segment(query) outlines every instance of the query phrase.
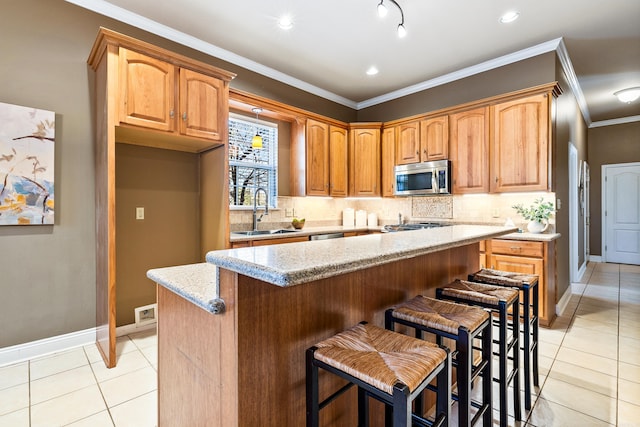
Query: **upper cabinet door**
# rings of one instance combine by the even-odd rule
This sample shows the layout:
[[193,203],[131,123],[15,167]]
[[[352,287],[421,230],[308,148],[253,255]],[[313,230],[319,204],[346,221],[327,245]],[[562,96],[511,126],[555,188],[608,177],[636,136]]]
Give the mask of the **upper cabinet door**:
[[396,164],[400,165],[420,162],[420,126],[419,122],[412,122],[397,126]]
[[307,195],[325,196],[329,196],[329,124],[309,119],[306,126],[306,191]]
[[350,155],[349,159],[350,169],[349,168],[350,176],[349,183],[351,196],[380,196],[380,127],[374,129],[360,128],[350,129]]
[[489,191],[489,107],[479,108],[449,115],[450,156],[453,180],[452,181],[452,190],[453,194],[474,193],[485,193]]
[[385,127],[382,132],[381,143],[381,191],[383,197],[394,197],[395,176],[394,169],[395,163],[396,127]]
[[420,147],[421,151],[420,156],[422,162],[427,161],[444,160],[448,158],[449,134],[448,116],[443,116],[420,121]]
[[119,105],[120,111],[119,118],[121,122],[163,131],[174,131],[175,97],[175,87],[176,67],[168,63],[121,47],[119,51],[120,63],[120,101]]
[[330,195],[336,197],[346,197],[348,194],[348,134],[347,129],[331,125],[329,126],[329,155]]
[[179,98],[180,112],[179,123],[180,133],[185,135],[215,140],[221,140],[224,134],[223,129],[226,125],[224,109],[222,107],[225,97],[224,82],[216,78],[186,69],[180,69],[180,94]]
[[522,99],[501,103],[492,107],[493,128],[491,166],[491,192],[535,191],[539,190],[544,191],[548,189],[548,145],[550,129],[549,106],[551,97],[547,94],[541,94]]

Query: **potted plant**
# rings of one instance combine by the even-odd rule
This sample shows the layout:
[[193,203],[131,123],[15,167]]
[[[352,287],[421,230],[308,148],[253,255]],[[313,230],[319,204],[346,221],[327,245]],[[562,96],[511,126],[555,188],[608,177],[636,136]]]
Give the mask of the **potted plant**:
[[530,233],[541,233],[545,231],[548,226],[548,220],[554,212],[554,208],[553,203],[543,201],[545,200],[541,197],[535,200],[531,206],[525,207],[521,204],[517,204],[512,206],[524,219],[529,221],[527,228]]

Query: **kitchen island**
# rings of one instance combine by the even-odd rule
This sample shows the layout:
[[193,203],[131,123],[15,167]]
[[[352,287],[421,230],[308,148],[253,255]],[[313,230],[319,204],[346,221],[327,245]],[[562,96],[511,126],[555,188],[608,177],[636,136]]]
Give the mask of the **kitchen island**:
[[[305,350],[312,345],[363,320],[383,327],[384,309],[420,294],[434,296],[435,288],[479,269],[479,242],[513,232],[514,227],[454,225],[447,227],[398,233],[376,234],[348,238],[216,251],[207,254],[207,263],[151,270],[147,276],[158,283],[158,420],[160,426],[301,426],[305,424]],[[322,426],[356,425],[355,390],[351,390],[324,408],[321,413]],[[326,396],[341,386],[337,379],[321,376],[321,396]],[[381,411],[380,405],[372,402],[371,411]],[[220,313],[219,299],[224,301],[225,311]],[[373,417],[372,425],[379,425],[380,417]]]

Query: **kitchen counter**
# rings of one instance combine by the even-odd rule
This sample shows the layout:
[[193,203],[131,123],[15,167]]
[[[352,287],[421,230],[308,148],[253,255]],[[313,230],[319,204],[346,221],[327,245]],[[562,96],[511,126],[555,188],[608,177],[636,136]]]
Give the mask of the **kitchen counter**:
[[279,286],[291,286],[392,262],[500,236],[515,231],[516,227],[466,225],[453,225],[445,227],[390,233],[365,235],[350,238],[245,248],[209,252],[206,257],[207,261],[220,267]]
[[[206,263],[150,270],[147,275],[158,282],[158,425],[206,425],[216,427],[237,427],[253,425],[264,427],[299,426],[305,423],[305,351],[312,345],[362,321],[383,327],[385,309],[420,294],[433,297],[437,288],[478,269],[480,242],[511,233],[517,229],[497,226],[454,225],[449,227],[391,233],[372,234],[348,238],[233,249],[209,252]],[[357,424],[357,390],[352,388],[323,409],[321,426],[338,427]],[[378,402],[371,402],[371,427],[383,427],[384,409]],[[326,390],[336,390],[342,386],[339,379],[328,376],[322,380]],[[214,297],[224,302],[224,310],[213,311],[209,306]]]
[[544,242],[548,242],[553,241],[562,236],[558,233],[541,233],[515,232],[517,233],[512,233],[501,236],[500,239],[515,240],[540,241]]
[[308,236],[322,234],[336,233],[343,232],[341,233],[374,232],[378,232],[382,230],[382,226],[374,227],[356,227],[354,226],[348,227],[336,225],[337,226],[306,226],[300,230],[295,230],[291,227],[283,228],[292,232],[281,234],[246,235],[238,234],[232,231],[230,234],[230,243],[248,241],[272,239],[277,238],[286,238],[302,236]]

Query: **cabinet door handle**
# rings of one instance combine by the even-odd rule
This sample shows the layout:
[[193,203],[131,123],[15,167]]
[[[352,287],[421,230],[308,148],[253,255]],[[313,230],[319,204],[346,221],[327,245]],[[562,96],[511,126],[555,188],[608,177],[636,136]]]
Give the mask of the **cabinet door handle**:
[[187,113],[185,112],[184,113],[183,111],[182,118],[185,122],[187,119]]
[[420,154],[419,149],[417,152],[416,150],[416,155],[419,155]]
[[521,251],[522,248],[521,247],[513,246],[509,248],[513,251]]
[[171,119],[173,119],[175,115],[175,113],[173,109],[171,110],[170,110],[169,114]]

